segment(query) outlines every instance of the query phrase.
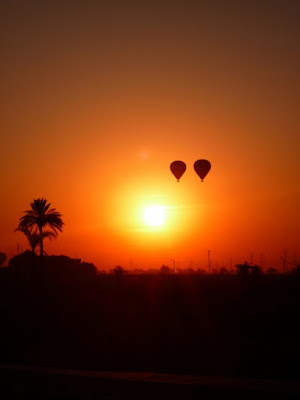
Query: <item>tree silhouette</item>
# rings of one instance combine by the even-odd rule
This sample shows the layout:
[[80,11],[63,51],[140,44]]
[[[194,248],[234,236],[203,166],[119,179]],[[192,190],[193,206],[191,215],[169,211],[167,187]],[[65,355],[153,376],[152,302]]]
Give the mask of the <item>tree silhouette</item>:
[[171,268],[165,265],[162,265],[160,268],[160,274],[164,275],[168,275],[172,273],[172,272]]
[[252,276],[255,278],[257,278],[263,275],[263,273],[262,269],[258,264],[257,266],[256,264],[252,266]]
[[253,267],[246,262],[243,263],[245,264],[238,264],[234,266],[238,269],[238,273],[241,277],[246,278],[249,276],[249,270]]
[[58,231],[62,232],[62,228],[64,224],[61,214],[54,209],[55,208],[50,209],[51,203],[47,203],[47,200],[43,198],[39,199],[35,199],[30,203],[31,209],[26,211],[24,216],[20,218],[19,225],[17,229],[23,232],[31,232],[36,226],[39,232],[40,256],[42,257],[44,252],[43,247],[44,232],[43,231],[44,227],[49,226],[57,237]]
[[120,277],[124,275],[127,271],[121,266],[117,265],[113,270],[113,272],[116,277]]
[[[37,231],[37,229],[34,230],[34,231],[27,228],[25,229],[21,229],[17,228],[16,231],[20,231],[25,234],[26,237],[31,248],[32,253],[35,253],[35,250],[41,239],[40,235]],[[57,233],[56,233],[49,231],[45,231],[42,233],[43,239],[48,238],[51,240],[53,238],[57,237]]]

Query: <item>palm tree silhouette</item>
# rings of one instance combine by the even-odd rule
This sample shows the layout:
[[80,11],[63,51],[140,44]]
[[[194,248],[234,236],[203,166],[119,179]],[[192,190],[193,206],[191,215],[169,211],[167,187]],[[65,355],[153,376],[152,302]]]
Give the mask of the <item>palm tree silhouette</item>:
[[[26,228],[27,229],[20,229],[18,228],[14,231],[20,231],[25,234],[26,237],[31,248],[32,253],[36,254],[35,253],[35,250],[37,246],[40,242],[40,235],[37,231],[37,229],[34,230]],[[43,237],[43,239],[48,238],[51,240],[52,238],[56,238],[57,236],[57,234],[53,232],[49,231],[43,231],[42,235]]]
[[40,256],[42,257],[44,252],[43,247],[43,240],[45,236],[43,230],[45,226],[49,226],[54,232],[55,236],[57,236],[59,230],[61,233],[64,223],[62,220],[62,215],[53,208],[49,210],[51,203],[47,203],[47,200],[43,198],[39,199],[35,199],[30,203],[31,209],[26,211],[24,216],[20,218],[19,225],[17,229],[23,232],[29,232],[31,233],[34,227],[37,227],[39,232]]

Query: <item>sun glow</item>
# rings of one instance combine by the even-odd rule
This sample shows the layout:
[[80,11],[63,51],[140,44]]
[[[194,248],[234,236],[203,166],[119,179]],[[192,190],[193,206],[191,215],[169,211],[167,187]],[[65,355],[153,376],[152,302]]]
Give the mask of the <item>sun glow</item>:
[[144,220],[147,225],[152,226],[161,226],[163,225],[165,221],[166,215],[165,207],[156,205],[152,205],[154,206],[149,206],[145,208],[144,213]]
[[[186,191],[181,188],[171,180],[171,185],[161,184],[157,181],[145,181],[142,185],[138,179],[119,185],[111,194],[110,202],[107,205],[106,214],[110,216],[110,223],[107,228],[115,235],[126,242],[128,247],[133,246],[132,252],[145,251],[148,249],[160,251],[164,246],[168,248],[178,242],[183,240],[183,238],[190,234],[191,227],[195,220],[194,207],[191,207],[189,198]],[[103,229],[103,217],[99,219],[99,229]]]

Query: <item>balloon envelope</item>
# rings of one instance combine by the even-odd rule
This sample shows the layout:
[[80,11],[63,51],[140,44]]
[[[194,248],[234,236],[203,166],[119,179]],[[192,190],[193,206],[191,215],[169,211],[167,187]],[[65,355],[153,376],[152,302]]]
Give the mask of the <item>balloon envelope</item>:
[[3,265],[6,259],[6,254],[4,253],[0,253],[0,267]]
[[200,159],[201,160],[197,160],[194,164],[194,169],[195,171],[201,179],[202,183],[205,177],[210,170],[211,169],[211,165],[209,161],[208,160]]
[[177,160],[177,161],[172,162],[170,166],[170,169],[173,174],[176,178],[179,183],[179,180],[184,173],[186,169],[186,164],[182,161]]

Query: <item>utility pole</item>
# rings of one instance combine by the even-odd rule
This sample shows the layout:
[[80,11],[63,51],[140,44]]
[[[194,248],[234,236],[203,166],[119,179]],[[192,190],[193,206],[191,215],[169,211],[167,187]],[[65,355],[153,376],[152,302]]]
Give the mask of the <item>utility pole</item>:
[[175,260],[171,259],[171,260],[173,263],[173,267],[174,275],[176,273],[175,262]]
[[264,260],[264,256],[262,252],[260,258],[260,262],[261,266],[260,264],[261,269],[263,269]]
[[293,258],[293,262],[294,268],[297,268],[297,256],[295,251]]
[[208,250],[208,272],[210,275],[211,271],[211,265],[210,254],[210,250]]
[[282,264],[282,273],[284,274],[286,272],[286,268],[287,254],[287,249],[284,249],[284,254],[285,255],[281,256]]

